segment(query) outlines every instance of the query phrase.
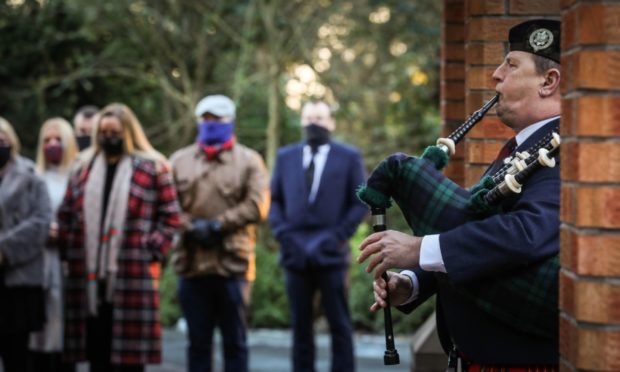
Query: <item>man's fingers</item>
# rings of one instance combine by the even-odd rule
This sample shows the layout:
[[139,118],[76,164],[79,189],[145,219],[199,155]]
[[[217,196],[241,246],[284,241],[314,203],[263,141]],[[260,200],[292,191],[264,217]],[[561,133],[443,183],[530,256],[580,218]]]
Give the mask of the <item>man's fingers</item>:
[[[376,266],[374,267],[374,271],[373,275],[375,280],[383,280],[382,277],[383,273],[390,269],[390,266],[383,260],[379,262],[378,262]],[[386,286],[382,287],[385,288],[385,287]]]
[[397,290],[397,285],[396,280],[392,280],[387,284],[388,286],[388,290],[392,293]]
[[368,250],[367,248],[366,250],[362,251],[360,255],[357,259],[358,264],[360,264],[364,262],[367,258],[369,256],[373,253]]
[[387,291],[383,288],[385,287],[381,287],[376,284],[375,284],[373,288],[373,289],[375,300],[376,301],[385,299],[387,295]]
[[386,302],[382,296],[385,296],[385,292],[382,293],[374,292],[374,296],[375,302],[371,306],[370,311],[375,311],[386,306]]
[[375,269],[374,274],[373,274],[375,279],[381,278],[384,272],[388,271],[388,267],[383,260],[377,266]]
[[376,312],[381,309],[385,307],[385,303],[383,303],[383,306],[376,302],[371,305],[370,310],[372,312]]
[[358,263],[362,263],[371,255],[379,251],[381,247],[381,244],[374,244],[379,241],[382,237],[383,231],[378,233],[374,233],[369,236],[361,243],[360,248],[361,253],[357,260]]
[[360,255],[357,259],[358,263],[362,263],[370,256],[380,251],[380,246],[381,245],[372,243],[370,244],[369,244],[362,250]]
[[379,265],[383,262],[383,256],[382,252],[379,252],[373,256],[370,260],[366,269],[366,272],[370,273],[371,272]]
[[374,233],[365,238],[360,245],[360,250],[364,250],[367,246],[379,240],[380,240],[383,235],[383,232],[377,232],[379,233]]

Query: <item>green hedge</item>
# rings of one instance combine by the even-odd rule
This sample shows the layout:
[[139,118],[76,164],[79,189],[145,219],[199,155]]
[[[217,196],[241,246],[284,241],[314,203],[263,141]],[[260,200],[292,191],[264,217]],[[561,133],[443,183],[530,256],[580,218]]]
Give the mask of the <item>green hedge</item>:
[[[268,234],[269,238],[258,244],[256,248],[257,262],[257,277],[253,286],[250,310],[250,323],[253,328],[286,328],[290,326],[288,304],[285,291],[283,271],[278,264],[278,254],[277,245]],[[384,328],[382,312],[374,313],[370,312],[369,308],[373,301],[372,284],[372,276],[364,271],[365,265],[356,265],[355,260],[359,254],[358,246],[369,233],[369,226],[363,223],[351,241],[352,264],[350,270],[349,304],[355,329],[362,332],[381,333]],[[165,327],[173,325],[181,315],[176,296],[176,278],[169,264],[164,273],[161,286],[162,292],[162,321]],[[435,301],[428,301],[411,314],[405,315],[396,310],[392,311],[394,330],[396,334],[412,334],[433,310]]]
[[160,284],[160,293],[161,297],[160,308],[161,318],[162,324],[166,327],[172,327],[182,315],[177,295],[177,287],[176,276],[172,268],[172,265],[168,264],[163,271],[163,273]]

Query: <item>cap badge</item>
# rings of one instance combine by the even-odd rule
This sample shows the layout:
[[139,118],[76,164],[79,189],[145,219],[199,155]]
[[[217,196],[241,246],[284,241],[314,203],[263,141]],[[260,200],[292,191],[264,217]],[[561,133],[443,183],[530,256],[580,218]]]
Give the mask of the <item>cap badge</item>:
[[531,33],[529,39],[529,43],[533,50],[536,52],[547,48],[553,43],[554,39],[553,33],[549,30],[544,28],[540,28]]

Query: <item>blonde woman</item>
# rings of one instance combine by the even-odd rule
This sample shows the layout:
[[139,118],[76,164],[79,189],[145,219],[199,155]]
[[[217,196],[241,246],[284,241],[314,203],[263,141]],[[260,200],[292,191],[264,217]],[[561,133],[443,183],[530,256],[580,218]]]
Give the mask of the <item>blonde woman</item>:
[[[57,244],[58,232],[58,224],[54,218],[49,229],[49,234],[44,256],[44,281],[46,312],[46,321],[43,331],[31,335],[30,348],[34,353],[35,370],[55,371],[60,368],[63,337],[62,275],[60,255]],[[78,152],[76,140],[71,125],[64,118],[53,118],[44,122],[39,132],[39,137],[37,149],[36,166],[37,172],[45,182],[50,197],[52,210],[54,215],[63,199],[67,184],[71,167]]]
[[19,155],[20,143],[10,123],[0,117],[0,346],[0,358],[5,372],[20,371],[33,371],[32,360],[28,347],[29,333],[42,329],[45,318],[45,309],[43,289],[43,252],[51,220],[51,204],[45,184],[35,173],[33,163]]
[[90,149],[80,154],[80,159],[70,179],[66,195],[58,213],[60,245],[67,251],[68,274],[67,278],[64,359],[71,362],[90,361],[90,371],[144,371],[144,365],[161,362],[161,332],[158,289],[159,265],[170,248],[180,220],[179,209],[170,169],[163,156],[154,150],[148,141],[138,120],[130,108],[122,104],[110,104],[99,113],[94,130],[96,141]]

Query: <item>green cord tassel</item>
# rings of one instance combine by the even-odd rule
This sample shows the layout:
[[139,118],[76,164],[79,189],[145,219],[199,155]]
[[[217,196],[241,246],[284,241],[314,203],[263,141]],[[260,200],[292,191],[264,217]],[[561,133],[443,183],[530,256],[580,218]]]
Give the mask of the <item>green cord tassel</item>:
[[359,199],[366,204],[371,207],[382,207],[387,209],[392,205],[390,197],[370,187],[363,185],[357,188],[356,194]]
[[437,146],[429,146],[423,151],[422,158],[426,159],[432,162],[437,170],[441,170],[447,165],[449,158],[447,154]]

